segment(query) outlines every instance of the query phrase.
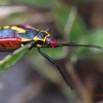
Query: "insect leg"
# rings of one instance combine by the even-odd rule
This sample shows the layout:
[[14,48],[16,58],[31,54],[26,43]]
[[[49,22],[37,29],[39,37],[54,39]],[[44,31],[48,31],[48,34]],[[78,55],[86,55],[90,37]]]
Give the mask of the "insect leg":
[[41,48],[38,48],[39,53],[44,57],[55,66],[56,66],[63,78],[67,84],[69,86],[70,86],[71,89],[73,89],[73,88],[70,83],[68,79],[66,78],[68,78],[66,74],[63,70],[63,69],[60,68],[59,65],[57,65],[55,61],[46,54],[39,49]]

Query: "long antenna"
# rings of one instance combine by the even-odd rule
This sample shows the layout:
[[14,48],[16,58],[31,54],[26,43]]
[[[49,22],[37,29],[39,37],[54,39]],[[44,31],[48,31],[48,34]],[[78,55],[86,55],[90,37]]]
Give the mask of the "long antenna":
[[56,47],[70,46],[68,47],[90,47],[94,48],[101,49],[101,47],[96,45],[86,44],[81,44],[69,43],[62,44],[58,43],[60,44]]
[[73,89],[73,88],[68,79],[66,78],[68,78],[66,74],[63,70],[63,69],[60,68],[58,64],[57,66],[57,63],[51,58],[46,54],[39,49],[41,48],[38,48],[39,53],[44,57],[56,67],[57,67],[57,68],[65,81],[66,82],[68,86],[70,86],[71,89]]

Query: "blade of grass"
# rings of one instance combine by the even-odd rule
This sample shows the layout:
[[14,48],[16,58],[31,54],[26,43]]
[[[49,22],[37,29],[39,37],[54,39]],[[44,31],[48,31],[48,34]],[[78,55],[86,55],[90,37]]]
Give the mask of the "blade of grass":
[[15,64],[26,52],[30,47],[31,45],[31,43],[28,44],[23,47],[19,49],[18,49],[11,54],[7,56],[2,60],[0,62],[0,75],[2,73],[11,66]]

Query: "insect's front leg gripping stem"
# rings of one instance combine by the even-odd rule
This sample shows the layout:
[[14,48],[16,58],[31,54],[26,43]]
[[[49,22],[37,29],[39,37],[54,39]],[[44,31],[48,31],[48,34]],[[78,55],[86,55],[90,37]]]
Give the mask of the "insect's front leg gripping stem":
[[60,68],[59,65],[57,65],[55,61],[46,54],[39,49],[41,48],[38,48],[39,53],[44,57],[55,66],[56,66],[63,78],[67,84],[67,85],[71,87],[72,90],[73,88],[70,83],[68,79],[67,74],[63,71],[64,70]]

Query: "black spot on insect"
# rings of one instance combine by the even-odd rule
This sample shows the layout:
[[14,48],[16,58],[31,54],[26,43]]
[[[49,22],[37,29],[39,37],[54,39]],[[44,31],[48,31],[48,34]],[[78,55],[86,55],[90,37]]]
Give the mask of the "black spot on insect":
[[47,34],[42,32],[39,32],[36,36],[41,39],[44,39]]
[[43,41],[38,40],[36,43],[42,45],[43,45]]

